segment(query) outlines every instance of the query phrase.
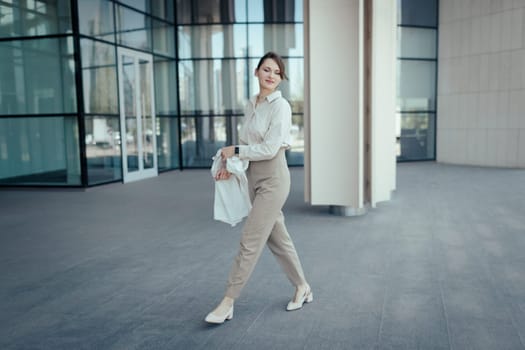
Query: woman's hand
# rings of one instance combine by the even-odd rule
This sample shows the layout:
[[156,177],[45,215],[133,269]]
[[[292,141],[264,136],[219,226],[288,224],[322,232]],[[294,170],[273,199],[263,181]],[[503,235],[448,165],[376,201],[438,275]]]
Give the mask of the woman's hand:
[[229,172],[225,169],[220,169],[217,173],[215,177],[215,180],[228,180],[232,174]]
[[221,156],[223,160],[225,160],[235,155],[235,146],[226,146],[228,147],[223,147],[221,150]]

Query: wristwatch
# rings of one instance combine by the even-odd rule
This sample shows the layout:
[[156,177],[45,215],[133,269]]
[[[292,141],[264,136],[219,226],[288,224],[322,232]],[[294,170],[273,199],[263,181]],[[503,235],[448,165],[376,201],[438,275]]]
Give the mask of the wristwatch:
[[240,147],[236,146],[234,148],[234,154],[238,156],[239,154],[239,148]]

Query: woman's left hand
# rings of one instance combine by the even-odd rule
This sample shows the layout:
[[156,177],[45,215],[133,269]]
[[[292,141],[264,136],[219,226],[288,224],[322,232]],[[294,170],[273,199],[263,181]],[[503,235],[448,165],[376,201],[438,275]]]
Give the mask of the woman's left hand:
[[220,169],[217,173],[215,177],[215,180],[219,181],[220,180],[228,180],[232,174],[229,172],[225,169]]
[[235,146],[226,146],[228,147],[223,147],[221,150],[221,158],[224,160],[231,157],[235,155]]

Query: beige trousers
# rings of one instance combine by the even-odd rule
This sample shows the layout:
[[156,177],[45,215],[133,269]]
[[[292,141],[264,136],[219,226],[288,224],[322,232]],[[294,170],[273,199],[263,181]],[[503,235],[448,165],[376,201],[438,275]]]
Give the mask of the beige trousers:
[[275,158],[270,160],[250,162],[247,172],[252,208],[243,228],[239,251],[234,261],[228,280],[226,296],[234,299],[238,298],[243,288],[250,276],[266,244],[277,259],[288,278],[294,286],[306,283],[302,267],[293,243],[286,229],[283,214],[281,210],[288,196],[290,189],[290,175],[286,161],[284,150],[280,150]]

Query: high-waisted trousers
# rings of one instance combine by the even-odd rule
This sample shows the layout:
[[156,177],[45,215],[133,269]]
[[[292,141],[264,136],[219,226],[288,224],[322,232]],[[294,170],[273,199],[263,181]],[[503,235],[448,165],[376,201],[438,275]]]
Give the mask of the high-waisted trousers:
[[290,190],[290,175],[286,161],[285,153],[282,148],[275,157],[269,160],[259,161],[251,161],[247,173],[252,208],[243,227],[239,251],[235,259],[229,275],[226,296],[234,299],[238,298],[242,290],[249,278],[266,244],[278,261],[291,283],[295,286],[301,285],[306,283],[303,270],[295,248],[285,225],[282,209]]

